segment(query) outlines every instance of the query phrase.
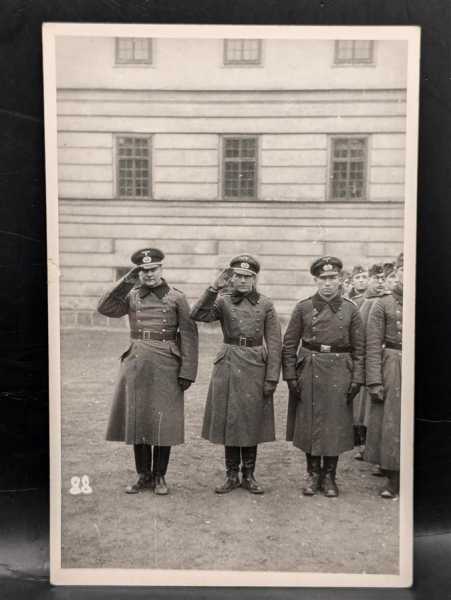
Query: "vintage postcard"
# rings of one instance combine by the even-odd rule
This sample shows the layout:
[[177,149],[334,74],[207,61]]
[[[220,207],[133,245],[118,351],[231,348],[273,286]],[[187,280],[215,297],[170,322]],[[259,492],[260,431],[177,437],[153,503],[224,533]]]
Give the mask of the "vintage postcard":
[[43,26],[49,290],[51,469],[51,581],[55,584],[112,585],[405,587],[412,585],[414,346],[417,151],[420,30],[414,27],[344,27],[49,24]]

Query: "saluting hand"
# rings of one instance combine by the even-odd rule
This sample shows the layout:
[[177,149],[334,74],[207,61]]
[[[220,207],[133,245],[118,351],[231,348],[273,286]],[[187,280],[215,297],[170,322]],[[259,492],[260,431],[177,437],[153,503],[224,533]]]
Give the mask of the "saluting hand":
[[384,390],[383,385],[379,384],[374,384],[369,386],[369,392],[372,400],[378,402],[383,402],[384,400]]
[[139,279],[139,274],[140,268],[139,266],[135,266],[127,272],[123,279],[126,282],[136,284]]
[[184,392],[185,391],[191,386],[192,382],[192,381],[189,380],[181,377],[178,378],[178,383]]
[[219,291],[228,285],[232,276],[234,272],[232,268],[228,268],[224,269],[215,280],[212,286],[215,289]]
[[354,383],[351,383],[347,393],[347,400],[348,404],[350,403],[359,392],[362,384],[353,382]]

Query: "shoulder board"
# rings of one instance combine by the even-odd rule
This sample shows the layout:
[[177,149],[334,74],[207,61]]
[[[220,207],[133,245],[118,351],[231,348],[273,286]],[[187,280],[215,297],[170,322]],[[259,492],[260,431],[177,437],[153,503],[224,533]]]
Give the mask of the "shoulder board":
[[305,303],[312,300],[313,296],[309,296],[311,297],[308,297],[304,299],[299,300],[297,304],[300,304]]
[[357,304],[351,299],[347,297],[343,296],[343,300],[344,300],[350,303],[356,307],[357,307]]

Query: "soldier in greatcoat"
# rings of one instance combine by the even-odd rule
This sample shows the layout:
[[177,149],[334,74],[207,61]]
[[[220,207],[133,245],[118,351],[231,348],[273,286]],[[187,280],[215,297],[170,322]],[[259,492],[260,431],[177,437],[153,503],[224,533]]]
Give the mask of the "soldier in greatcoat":
[[[354,428],[355,444],[359,449],[354,458],[358,460],[363,460],[363,456],[366,440],[366,436],[370,407],[370,401],[368,391],[364,385],[354,400]],[[376,298],[388,293],[385,286],[385,266],[381,263],[376,263],[371,266],[368,271],[368,284],[365,292],[363,301],[360,305],[360,310],[365,332],[369,312]]]
[[366,382],[371,398],[371,409],[368,424],[367,442],[364,455],[365,460],[379,465],[387,477],[387,483],[381,492],[382,498],[395,498],[399,493],[400,439],[401,405],[402,326],[403,312],[403,257],[401,253],[396,262],[397,284],[393,286],[391,293],[378,298],[374,303],[369,314],[366,332]]
[[308,496],[316,494],[321,488],[327,497],[336,497],[339,492],[335,480],[338,458],[340,454],[353,448],[353,415],[352,402],[364,381],[364,335],[362,321],[357,306],[350,300],[344,297],[340,290],[342,261],[335,257],[327,256],[315,260],[311,266],[311,272],[319,290],[313,296],[298,302],[291,316],[283,341],[283,378],[287,381],[289,389],[289,401],[287,421],[287,439],[306,453],[308,478],[302,492]]
[[134,446],[135,463],[138,476],[137,480],[126,488],[127,493],[137,493],[149,487],[158,495],[166,495],[168,491],[165,479],[171,446],[184,443],[184,393],[196,378],[198,359],[198,343],[197,326],[190,318],[190,310],[186,297],[181,291],[169,286],[162,276],[162,263],[164,255],[159,249],[145,248],[134,253],[130,259],[135,266],[109,291],[99,301],[98,312],[114,319],[128,314],[131,340],[129,348],[122,354],[119,376],[113,399],[106,437],[110,441],[121,441]]
[[[259,494],[265,492],[254,476],[258,444],[275,440],[273,396],[280,376],[281,352],[282,345],[280,324],[272,301],[256,290],[256,278],[261,266],[253,256],[241,255],[230,261],[230,267],[220,274],[195,305],[191,313],[193,320],[205,322],[220,321],[224,342],[215,358],[208,393],[203,422],[202,437],[213,443],[225,445],[225,459],[226,477],[224,483],[215,488],[216,493],[226,493],[240,486],[252,493]],[[241,483],[239,477],[240,464],[242,477]],[[226,286],[231,290],[224,293]]]
[[348,296],[358,307],[360,307],[365,297],[365,293],[367,289],[368,285],[368,270],[360,265],[355,265],[352,270],[351,275],[351,286],[349,291]]

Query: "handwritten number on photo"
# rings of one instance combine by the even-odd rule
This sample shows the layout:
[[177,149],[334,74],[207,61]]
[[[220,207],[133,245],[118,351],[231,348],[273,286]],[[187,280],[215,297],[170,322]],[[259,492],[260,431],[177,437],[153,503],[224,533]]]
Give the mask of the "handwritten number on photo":
[[93,490],[90,484],[89,476],[83,475],[81,478],[77,476],[73,476],[70,481],[71,487],[69,491],[71,495],[87,494],[91,494]]

